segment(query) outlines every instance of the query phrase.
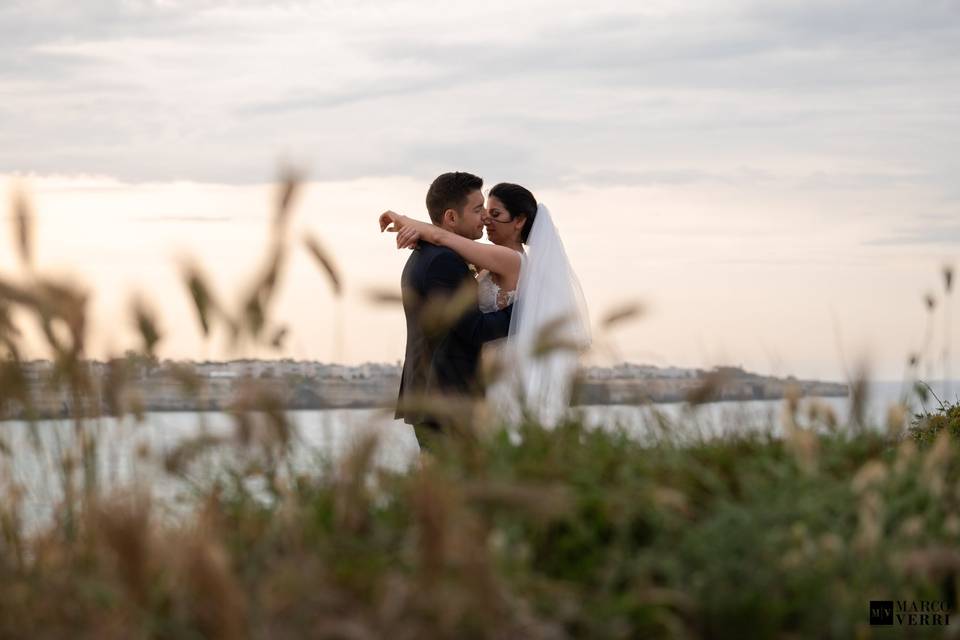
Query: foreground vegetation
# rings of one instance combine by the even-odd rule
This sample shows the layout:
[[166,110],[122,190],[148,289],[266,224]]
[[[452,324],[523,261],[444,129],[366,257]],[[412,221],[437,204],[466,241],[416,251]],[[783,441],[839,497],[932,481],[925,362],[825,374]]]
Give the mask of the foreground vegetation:
[[[404,474],[371,468],[375,441],[362,441],[352,454],[322,474],[286,475],[281,465],[237,464],[200,490],[192,513],[170,520],[141,493],[88,495],[72,523],[64,510],[55,524],[38,534],[23,534],[13,501],[5,503],[0,561],[0,637],[179,638],[385,638],[882,637],[882,627],[868,627],[869,600],[939,600],[955,611],[960,554],[960,503],[959,408],[917,419],[913,432],[898,440],[878,431],[832,432],[800,423],[782,440],[759,434],[675,446],[668,439],[644,446],[618,432],[586,430],[574,421],[551,432],[526,424],[515,438],[504,432],[485,438],[454,441]],[[940,636],[950,627],[913,627],[910,636]]]

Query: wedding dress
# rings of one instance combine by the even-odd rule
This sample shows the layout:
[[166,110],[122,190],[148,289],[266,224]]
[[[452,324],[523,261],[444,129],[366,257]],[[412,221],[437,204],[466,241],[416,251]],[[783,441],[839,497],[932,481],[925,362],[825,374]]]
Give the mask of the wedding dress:
[[[515,302],[517,292],[516,289],[509,291],[503,291],[501,287],[493,280],[492,274],[486,270],[482,270],[477,277],[478,287],[478,303],[480,311],[484,313],[491,313],[502,309]],[[526,257],[523,252],[518,252],[521,259],[521,271]]]
[[521,252],[520,277],[515,291],[503,292],[486,270],[478,276],[478,299],[481,311],[490,312],[514,303],[509,334],[495,346],[500,363],[500,376],[487,390],[487,401],[500,419],[508,424],[518,424],[525,413],[545,426],[554,427],[563,417],[569,407],[580,353],[589,347],[591,339],[588,314],[583,295],[549,211],[543,204],[539,204],[537,214],[527,241],[527,253]]

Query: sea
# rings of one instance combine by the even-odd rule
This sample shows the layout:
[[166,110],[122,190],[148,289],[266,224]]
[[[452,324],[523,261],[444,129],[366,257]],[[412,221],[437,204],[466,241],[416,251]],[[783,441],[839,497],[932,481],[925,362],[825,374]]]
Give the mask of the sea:
[[[190,503],[194,487],[201,486],[227,465],[238,463],[236,447],[212,447],[199,454],[198,461],[182,466],[186,473],[170,474],[168,465],[200,438],[236,442],[236,422],[230,414],[218,412],[148,412],[140,422],[132,417],[100,419],[88,425],[81,437],[71,420],[17,421],[0,422],[0,487],[14,489],[21,498],[21,516],[31,528],[48,521],[65,494],[64,460],[72,461],[74,481],[94,482],[104,491],[137,486],[174,513]],[[621,429],[641,440],[664,437],[708,439],[743,431],[766,431],[778,437],[783,431],[786,401],[780,400],[714,402],[692,407],[684,403],[661,403],[641,406],[625,405],[587,406],[574,408],[588,428]],[[403,471],[417,459],[419,448],[411,427],[393,419],[392,412],[382,409],[293,410],[286,415],[292,427],[291,458],[295,471],[307,473],[333,467],[364,437],[375,434],[378,443],[373,464],[388,470]],[[868,383],[862,422],[872,428],[886,428],[890,408],[907,399],[908,416],[940,406],[938,400],[960,402],[960,380],[932,382],[925,401],[912,391],[912,385],[897,381],[877,381]],[[802,422],[815,406],[821,415],[827,407],[841,425],[850,424],[852,403],[849,397],[801,398],[797,414]],[[81,438],[87,439],[89,465],[80,464]]]

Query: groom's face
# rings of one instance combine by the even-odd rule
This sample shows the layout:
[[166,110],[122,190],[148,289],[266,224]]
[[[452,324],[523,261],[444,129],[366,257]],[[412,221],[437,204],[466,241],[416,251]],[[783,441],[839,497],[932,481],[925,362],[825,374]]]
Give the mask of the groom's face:
[[481,238],[483,233],[483,218],[485,211],[483,194],[479,189],[469,194],[467,201],[462,210],[459,216],[452,216],[454,219],[452,224],[448,229],[463,237],[475,240]]

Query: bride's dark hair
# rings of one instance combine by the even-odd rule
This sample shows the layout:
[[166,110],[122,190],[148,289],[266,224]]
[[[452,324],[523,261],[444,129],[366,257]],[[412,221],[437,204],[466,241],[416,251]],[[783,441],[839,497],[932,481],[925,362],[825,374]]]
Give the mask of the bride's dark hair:
[[526,243],[534,222],[538,208],[536,199],[530,191],[522,186],[510,183],[499,183],[490,190],[489,195],[495,197],[501,201],[512,219],[523,215],[526,219],[520,234],[520,242]]

